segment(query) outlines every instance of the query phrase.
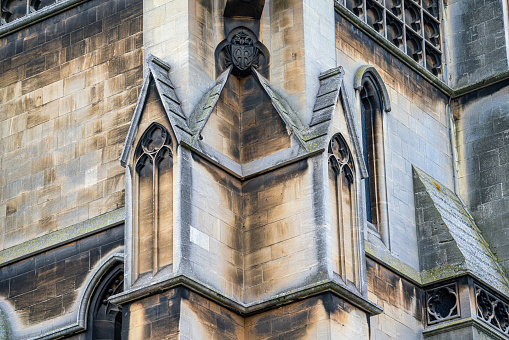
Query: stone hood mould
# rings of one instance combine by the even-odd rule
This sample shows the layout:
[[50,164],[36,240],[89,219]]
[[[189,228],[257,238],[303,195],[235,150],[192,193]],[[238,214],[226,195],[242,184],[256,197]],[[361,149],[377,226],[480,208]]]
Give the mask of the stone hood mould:
[[135,109],[124,145],[123,151],[120,159],[122,166],[125,166],[134,142],[137,132],[142,113],[146,100],[151,82],[154,82],[157,94],[163,105],[165,113],[170,123],[178,143],[187,138],[190,138],[192,134],[186,117],[183,112],[180,102],[176,94],[174,86],[169,78],[170,66],[155,56],[150,55],[147,60],[147,69],[145,73],[142,87]]
[[428,283],[465,274],[469,274],[495,288],[509,297],[509,282],[497,260],[477,226],[474,220],[458,197],[450,190],[419,169],[413,167],[416,208],[416,216],[419,239],[419,258],[420,256],[423,283]]

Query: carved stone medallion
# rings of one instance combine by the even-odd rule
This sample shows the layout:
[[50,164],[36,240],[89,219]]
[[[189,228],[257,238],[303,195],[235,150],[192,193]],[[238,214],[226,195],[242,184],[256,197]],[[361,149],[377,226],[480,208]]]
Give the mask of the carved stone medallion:
[[231,46],[232,56],[232,62],[235,67],[242,71],[249,69],[253,63],[254,57],[255,57],[256,49],[253,45],[253,41],[248,35],[243,32],[240,32],[233,37]]
[[228,68],[232,64],[234,67],[234,73],[238,76],[244,76],[250,73],[251,66],[252,67],[258,68],[260,50],[255,46],[256,41],[254,36],[246,31],[240,31],[233,35],[225,49],[225,63]]

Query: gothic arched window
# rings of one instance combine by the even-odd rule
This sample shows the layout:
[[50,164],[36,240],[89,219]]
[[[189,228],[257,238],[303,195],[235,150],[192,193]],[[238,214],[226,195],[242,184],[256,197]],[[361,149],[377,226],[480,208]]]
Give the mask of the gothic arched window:
[[370,73],[366,73],[362,79],[362,86],[360,90],[360,100],[362,127],[363,157],[368,171],[368,177],[364,182],[364,186],[367,220],[372,229],[377,231],[386,245],[389,245],[387,206],[385,172],[384,149],[383,120],[383,100],[375,79]]
[[88,319],[88,324],[85,339],[96,340],[120,340],[122,329],[122,312],[121,308],[109,302],[108,298],[113,295],[123,292],[124,286],[124,274],[123,265],[119,264],[107,273],[96,288],[90,304]]
[[135,211],[134,215],[135,235],[135,255],[133,264],[137,267],[135,274],[141,274],[151,271],[154,275],[160,268],[173,263],[173,162],[172,141],[169,132],[160,124],[154,123],[149,126],[140,139],[135,152],[135,196],[134,205]]
[[332,227],[333,270],[346,282],[351,282],[357,286],[359,282],[358,253],[357,202],[356,198],[355,171],[353,158],[346,142],[341,134],[336,134],[331,139],[328,150],[329,156],[329,193],[331,202],[333,229]]

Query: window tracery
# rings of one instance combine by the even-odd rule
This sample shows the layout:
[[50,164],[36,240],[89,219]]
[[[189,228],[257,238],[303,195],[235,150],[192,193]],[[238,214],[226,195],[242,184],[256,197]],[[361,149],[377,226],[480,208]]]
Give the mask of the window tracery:
[[172,233],[173,227],[173,162],[172,141],[169,133],[161,124],[153,123],[142,136],[135,151],[135,161],[137,205],[135,215],[137,230],[137,266],[137,273],[141,274],[151,271],[155,274],[160,268],[172,263],[173,241]]
[[56,0],[1,0],[0,13],[0,26],[11,22],[35,12],[49,5],[53,4],[57,2]]
[[96,340],[120,340],[122,329],[122,308],[113,304],[107,300],[109,297],[124,291],[124,276],[123,265],[119,264],[107,273],[97,287],[91,302],[88,319],[88,329],[86,333],[85,339]]
[[345,140],[341,134],[337,134],[332,137],[328,148],[329,182],[329,191],[333,213],[333,228],[332,232],[333,238],[333,269],[343,280],[348,281],[357,286],[359,282],[358,261],[357,209],[356,200],[355,172],[354,161],[351,153]]
[[477,318],[504,333],[509,335],[509,304],[507,300],[499,297],[477,284],[474,284],[475,289],[477,312]]
[[439,78],[442,74],[442,49],[441,44],[439,0],[338,0],[342,5],[377,32],[429,71]]

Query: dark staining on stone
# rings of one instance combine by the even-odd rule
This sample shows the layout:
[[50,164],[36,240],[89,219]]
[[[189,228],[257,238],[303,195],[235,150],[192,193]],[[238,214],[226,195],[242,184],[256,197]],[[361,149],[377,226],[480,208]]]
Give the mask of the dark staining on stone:
[[252,192],[261,191],[267,188],[280,183],[283,183],[293,178],[299,177],[305,174],[308,170],[309,166],[308,159],[304,159],[297,162],[292,163],[283,167],[268,173],[260,175],[250,179],[246,180],[243,184],[243,193],[248,193]]
[[61,315],[72,306],[78,296],[77,292],[82,286],[91,269],[95,267],[99,260],[112,249],[123,244],[123,224],[106,231],[82,239],[64,246],[53,249],[24,260],[10,264],[0,268],[0,295],[6,297],[6,301],[19,311],[25,320],[30,324],[38,323]]
[[373,292],[381,300],[394,306],[395,308],[403,310],[418,320],[423,320],[423,290],[400,276],[372,260],[367,257],[367,267],[368,291]]

